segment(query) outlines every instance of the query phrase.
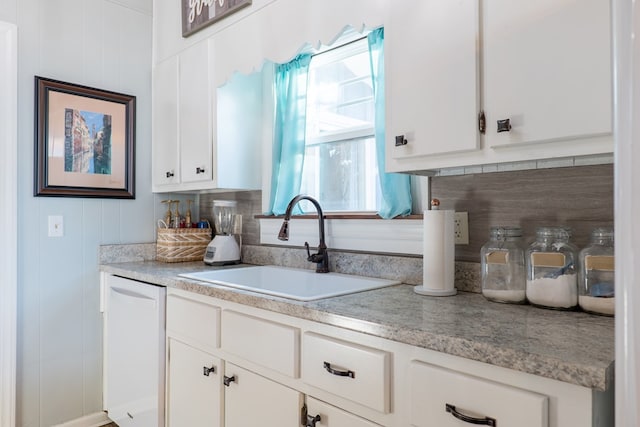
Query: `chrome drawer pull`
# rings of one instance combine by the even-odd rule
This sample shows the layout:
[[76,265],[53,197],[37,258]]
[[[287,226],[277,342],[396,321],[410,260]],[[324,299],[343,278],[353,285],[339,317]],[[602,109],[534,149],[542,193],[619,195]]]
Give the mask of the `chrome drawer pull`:
[[492,418],[487,417],[483,418],[476,418],[465,415],[457,411],[455,406],[447,403],[446,402],[445,407],[447,413],[451,413],[454,417],[464,422],[476,425],[486,425],[492,427],[496,427],[497,425],[496,420]]
[[331,364],[325,361],[324,363],[323,361],[324,368],[326,371],[334,375],[338,376],[342,376],[346,377],[355,378],[355,372],[350,370],[338,370],[331,367]]

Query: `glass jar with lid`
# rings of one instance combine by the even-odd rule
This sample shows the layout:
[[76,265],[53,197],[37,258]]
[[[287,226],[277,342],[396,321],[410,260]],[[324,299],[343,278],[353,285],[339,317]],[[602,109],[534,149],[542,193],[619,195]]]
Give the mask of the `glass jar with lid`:
[[527,271],[526,292],[527,298],[531,304],[547,308],[562,309],[574,309],[578,302],[577,277],[577,248],[570,242],[571,230],[566,227],[538,227],[536,231],[536,240],[528,248],[526,252],[526,265]]
[[614,316],[615,312],[614,281],[615,270],[614,265],[614,232],[612,228],[597,228],[592,231],[590,245],[584,248],[579,255],[579,305],[585,311],[598,314]]
[[526,290],[524,254],[524,249],[521,238],[522,232],[520,227],[497,227],[490,228],[490,239],[481,247],[482,292],[484,297],[491,301],[518,304],[526,303]]

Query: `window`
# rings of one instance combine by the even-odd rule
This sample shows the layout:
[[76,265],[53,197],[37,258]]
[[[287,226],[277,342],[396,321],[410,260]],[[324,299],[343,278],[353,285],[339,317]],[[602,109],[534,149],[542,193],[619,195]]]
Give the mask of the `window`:
[[375,110],[369,51],[366,37],[315,55],[310,60],[307,88],[305,154],[300,192],[310,195],[318,200],[326,211],[342,212],[349,211],[377,211],[379,207],[380,189],[377,166],[374,119]]
[[384,219],[408,215],[411,211],[411,192],[409,175],[385,173],[385,127],[384,38],[384,29],[380,27],[370,32],[366,37],[317,54],[301,53],[289,62],[274,65],[274,111],[269,208],[266,212],[282,215],[291,199],[300,192],[310,194],[320,201],[326,211],[375,212]]

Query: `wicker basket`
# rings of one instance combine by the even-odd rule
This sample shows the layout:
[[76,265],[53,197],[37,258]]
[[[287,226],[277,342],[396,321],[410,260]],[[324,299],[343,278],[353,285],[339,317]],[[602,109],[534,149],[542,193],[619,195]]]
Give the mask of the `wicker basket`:
[[211,228],[180,228],[176,229],[168,228],[157,228],[157,237],[156,258],[158,261],[171,263],[203,260],[208,243],[212,240]]

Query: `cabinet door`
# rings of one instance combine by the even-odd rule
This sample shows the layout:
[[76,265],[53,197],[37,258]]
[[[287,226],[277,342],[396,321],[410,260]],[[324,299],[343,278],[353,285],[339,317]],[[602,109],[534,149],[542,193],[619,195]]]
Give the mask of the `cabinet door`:
[[353,414],[318,400],[311,397],[307,397],[307,414],[312,418],[319,416],[319,420],[316,424],[317,427],[378,427],[379,425],[359,417]]
[[152,180],[154,190],[160,187],[179,183],[180,176],[179,163],[178,126],[178,112],[177,108],[178,92],[178,64],[176,56],[157,64],[153,69],[152,131],[152,151],[153,155],[152,164],[153,175]]
[[223,374],[221,361],[207,353],[191,347],[175,339],[169,339],[169,350],[167,389],[167,411],[168,427],[220,427],[222,420],[222,380]]
[[300,423],[300,417],[303,401],[302,394],[297,391],[272,381],[232,364],[227,362],[225,372],[225,385],[229,383],[225,390],[225,426],[234,427],[258,425],[264,427],[298,427]]
[[181,183],[208,181],[212,180],[212,110],[211,105],[212,93],[209,81],[208,41],[204,40],[182,52],[179,56],[179,94],[178,98],[179,134],[181,161]]
[[[477,45],[479,21],[478,2],[465,0],[414,0],[391,6],[389,21],[385,28],[386,141],[387,171],[410,170],[412,166],[403,164],[417,157],[479,149],[479,135],[477,129],[477,116],[479,109],[478,84]],[[407,141],[406,145],[395,146],[396,136],[403,136]]]
[[[510,0],[485,0],[483,4],[483,26],[484,106],[487,122],[486,144],[490,148],[499,148],[508,144],[531,143],[605,135],[612,132],[610,0],[541,0],[529,2],[514,2]],[[511,131],[497,133],[497,120],[510,119]]]

